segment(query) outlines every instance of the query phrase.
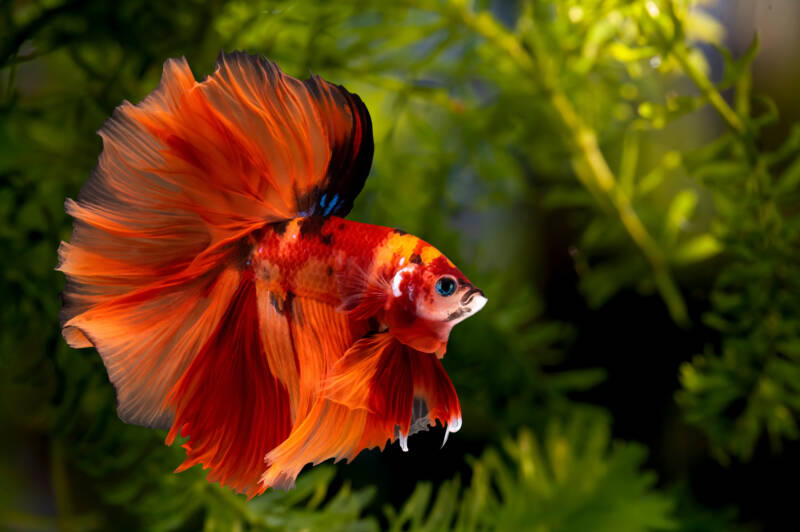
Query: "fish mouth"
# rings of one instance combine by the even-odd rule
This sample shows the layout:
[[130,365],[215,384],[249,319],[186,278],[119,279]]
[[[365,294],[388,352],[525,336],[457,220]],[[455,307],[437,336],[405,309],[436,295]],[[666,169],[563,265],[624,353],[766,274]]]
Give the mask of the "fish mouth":
[[476,313],[480,311],[484,307],[489,300],[484,296],[482,290],[479,295],[475,295],[470,306],[472,313]]
[[478,312],[484,307],[488,300],[480,289],[474,288],[471,289],[462,296],[460,308],[447,316],[444,321],[449,322],[457,322],[461,321],[470,315]]
[[461,299],[460,303],[463,307],[469,305],[472,300],[477,294],[484,299],[486,299],[483,294],[482,290],[473,287],[464,294]]

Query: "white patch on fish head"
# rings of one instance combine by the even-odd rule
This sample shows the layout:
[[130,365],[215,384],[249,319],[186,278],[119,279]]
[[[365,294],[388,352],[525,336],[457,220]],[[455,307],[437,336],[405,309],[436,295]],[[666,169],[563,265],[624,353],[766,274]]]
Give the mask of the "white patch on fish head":
[[[391,285],[392,289],[392,293],[395,298],[399,298],[404,295],[401,288],[401,284],[405,277],[410,274],[415,267],[416,266],[411,265],[401,269],[396,272],[392,279]],[[413,288],[409,286],[410,290],[408,295],[409,299],[413,300]]]

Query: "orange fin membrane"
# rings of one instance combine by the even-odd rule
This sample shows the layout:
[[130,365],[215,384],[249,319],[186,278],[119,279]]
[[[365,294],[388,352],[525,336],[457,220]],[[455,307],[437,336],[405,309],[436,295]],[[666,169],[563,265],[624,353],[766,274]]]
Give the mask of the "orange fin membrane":
[[214,333],[169,395],[169,401],[175,408],[175,421],[167,437],[167,444],[171,444],[179,433],[190,437],[186,444],[187,458],[177,471],[185,470],[199,462],[211,470],[209,480],[216,481],[252,496],[264,490],[258,487],[259,478],[265,468],[264,455],[290,435],[291,423],[288,395],[284,386],[270,372],[258,325],[258,312],[255,285],[252,279],[243,279],[231,301],[225,316]]
[[289,438],[267,455],[268,469],[261,479],[262,484],[285,488],[292,487],[296,476],[306,463],[317,464],[329,458],[352,460],[362,449],[376,447],[383,448],[387,441],[398,439],[404,451],[408,450],[407,439],[409,435],[433,425],[439,420],[446,428],[445,436],[460,429],[461,419],[460,406],[452,384],[438,360],[431,354],[417,352],[400,343],[387,333],[380,333],[359,340],[346,352],[333,369],[323,388],[321,396],[310,413],[292,432]]
[[342,298],[342,302],[338,308],[339,311],[346,313],[354,320],[366,320],[372,317],[383,308],[391,294],[392,289],[390,280],[378,272],[371,274],[367,272],[356,263],[352,263],[347,269],[337,273],[337,282]]
[[424,409],[416,410],[412,414],[412,434],[415,427],[422,427],[424,423],[432,427],[438,420],[445,428],[445,434],[442,448],[446,442],[449,434],[460,430],[462,423],[460,404],[455,389],[440,360],[433,354],[408,349],[415,397],[415,405],[417,400],[424,402]]
[[71,242],[60,244],[58,269],[66,275],[61,323],[63,336],[72,347],[97,347],[116,390],[120,417],[126,422],[171,429],[170,441],[181,431],[190,435],[186,465],[200,461],[212,469],[211,477],[252,494],[266,453],[288,435],[292,401],[281,388],[295,379],[293,351],[264,340],[281,331],[258,331],[271,322],[259,316],[248,258],[251,234],[268,224],[307,214],[346,216],[367,177],[373,153],[372,126],[365,106],[358,97],[315,76],[304,82],[283,74],[275,64],[257,56],[237,53],[220,55],[214,74],[198,84],[184,59],[166,61],[160,85],[138,105],[123,102],[100,130],[104,151],[76,201],[66,200],[66,210],[75,220]]

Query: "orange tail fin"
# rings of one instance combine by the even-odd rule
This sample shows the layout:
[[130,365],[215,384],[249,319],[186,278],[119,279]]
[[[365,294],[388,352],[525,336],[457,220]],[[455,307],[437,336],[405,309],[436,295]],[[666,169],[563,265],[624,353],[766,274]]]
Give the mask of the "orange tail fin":
[[[214,74],[198,84],[184,59],[166,61],[160,86],[139,104],[122,103],[100,130],[104,148],[96,167],[75,201],[67,200],[66,211],[75,218],[72,242],[60,244],[58,269],[66,274],[62,320],[64,338],[74,347],[97,347],[117,392],[120,417],[127,422],[172,429],[170,439],[180,432],[190,435],[187,463],[203,462],[215,477],[241,490],[252,490],[254,478],[264,469],[257,462],[288,433],[285,394],[272,376],[283,376],[294,363],[292,352],[264,355],[264,334],[258,335],[259,317],[249,261],[249,234],[267,224],[305,214],[346,215],[367,177],[373,150],[371,124],[365,107],[358,97],[319,78],[300,81],[282,73],[275,64],[257,56],[235,53],[221,55]],[[241,390],[259,389],[246,405]],[[225,417],[222,408],[242,413]]]

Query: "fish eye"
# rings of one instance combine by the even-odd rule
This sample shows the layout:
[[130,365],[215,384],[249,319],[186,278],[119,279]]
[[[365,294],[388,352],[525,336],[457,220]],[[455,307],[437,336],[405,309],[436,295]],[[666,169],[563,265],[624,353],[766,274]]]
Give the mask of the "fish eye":
[[435,287],[438,294],[445,297],[452,295],[455,291],[456,286],[456,282],[454,278],[447,276],[439,278],[436,282]]

